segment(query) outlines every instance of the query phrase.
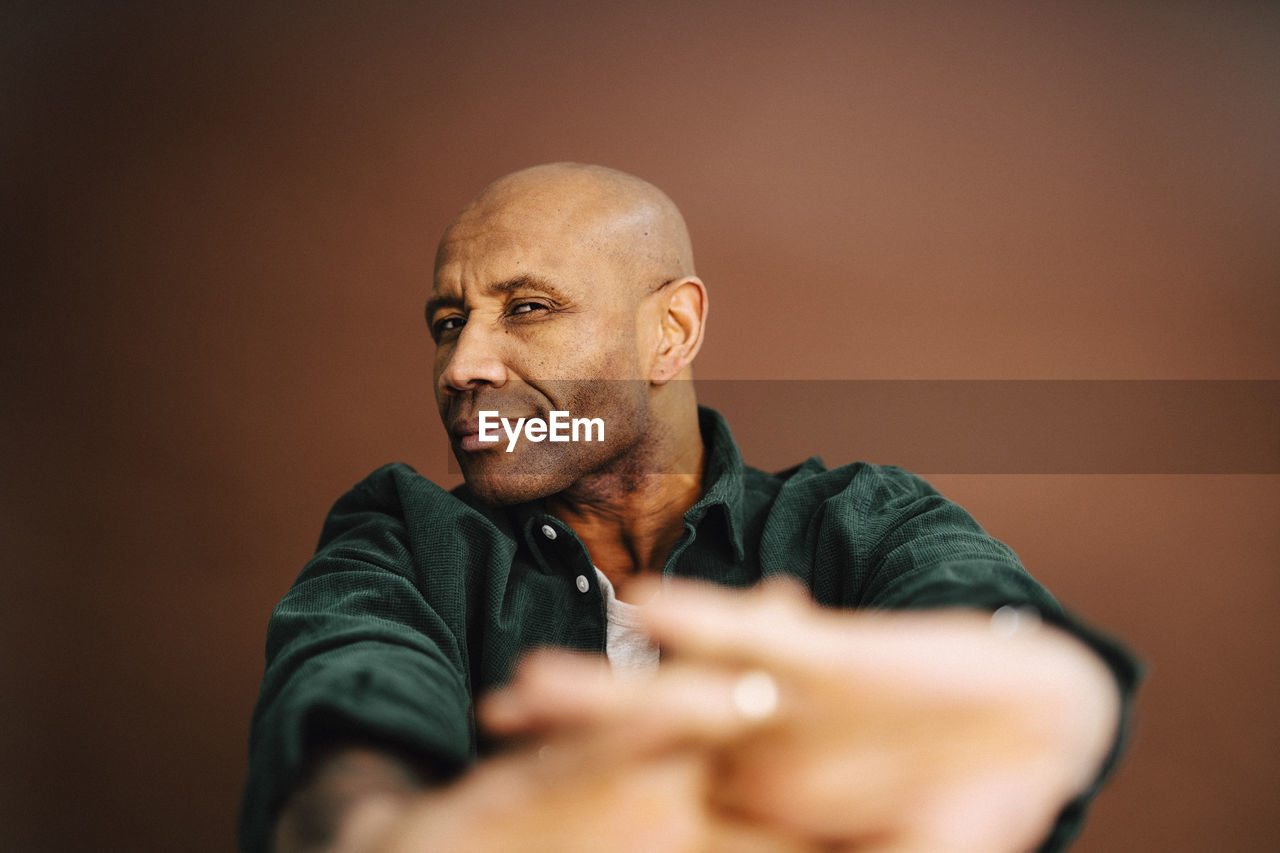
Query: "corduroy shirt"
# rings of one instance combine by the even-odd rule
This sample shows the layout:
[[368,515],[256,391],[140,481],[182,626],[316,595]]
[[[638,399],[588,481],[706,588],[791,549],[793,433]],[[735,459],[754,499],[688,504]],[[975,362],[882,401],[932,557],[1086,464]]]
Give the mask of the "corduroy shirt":
[[[239,820],[239,842],[244,851],[268,851],[274,816],[302,774],[309,747],[336,736],[368,739],[395,747],[447,774],[460,771],[487,751],[472,717],[472,700],[507,681],[521,653],[541,645],[603,653],[606,633],[605,604],[588,552],[570,527],[535,504],[490,508],[473,500],[464,486],[447,492],[400,463],[380,468],[337,501],[323,526],[317,551],[273,612],[267,631],[266,669],[252,723],[249,774]],[[704,579],[731,587],[748,587],[771,575],[789,575],[805,583],[817,603],[834,608],[892,609],[958,607],[993,610],[1006,604],[1036,608],[1045,620],[1074,634],[1100,654],[1116,675],[1126,709],[1138,677],[1136,663],[1121,646],[1069,616],[1024,569],[1011,549],[987,535],[969,515],[922,480],[898,468],[859,463],[828,470],[817,457],[774,475],[745,466],[723,418],[703,407],[699,416],[705,447],[704,495],[684,516],[684,532],[665,562],[664,575]],[[1058,850],[1074,835],[1096,786],[1066,808],[1042,850]],[[1122,737],[1118,739],[1106,766],[1114,764]]]

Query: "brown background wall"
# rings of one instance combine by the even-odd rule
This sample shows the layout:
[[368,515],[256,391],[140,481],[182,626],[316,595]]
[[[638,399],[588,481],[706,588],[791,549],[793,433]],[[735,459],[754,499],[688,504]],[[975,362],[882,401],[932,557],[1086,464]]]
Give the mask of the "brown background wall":
[[[488,179],[522,166],[558,158],[602,162],[651,178],[683,205],[713,298],[712,327],[698,373],[702,379],[1280,379],[1280,16],[1270,3],[762,3],[294,4],[7,4],[0,32],[4,193],[2,601],[0,609],[0,846],[7,850],[228,850],[268,612],[307,555],[330,501],[375,465],[399,458],[450,481],[428,386],[430,346],[421,318],[435,240],[451,213]],[[1280,477],[1272,475],[995,474],[977,471],[934,477],[1081,614],[1125,636],[1151,664],[1135,746],[1077,849],[1084,851],[1266,850],[1279,837],[1277,628]],[[772,438],[737,424],[748,456],[767,454]],[[826,461],[840,463],[862,455],[854,435]]]

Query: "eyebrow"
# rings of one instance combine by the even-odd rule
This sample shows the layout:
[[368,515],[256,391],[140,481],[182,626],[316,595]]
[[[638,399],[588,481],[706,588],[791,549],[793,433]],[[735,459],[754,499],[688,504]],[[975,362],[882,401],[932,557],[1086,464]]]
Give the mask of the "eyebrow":
[[[562,302],[568,301],[566,296],[550,282],[532,275],[524,275],[512,279],[487,285],[483,290],[485,295],[496,294],[509,294],[516,291],[527,290],[538,292]],[[436,312],[444,308],[463,308],[465,304],[463,298],[456,296],[434,296],[427,300],[424,313],[428,324]]]

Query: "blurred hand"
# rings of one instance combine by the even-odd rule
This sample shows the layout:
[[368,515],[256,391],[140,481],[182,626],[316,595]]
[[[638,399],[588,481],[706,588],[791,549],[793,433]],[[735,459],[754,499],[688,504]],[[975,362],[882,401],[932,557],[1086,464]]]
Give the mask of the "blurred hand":
[[[565,728],[533,745],[524,746],[479,764],[453,785],[408,797],[369,797],[352,809],[332,850],[336,853],[400,853],[538,851],[569,853],[680,851],[715,853],[796,853],[811,849],[807,844],[710,808],[710,760],[705,751],[668,739],[635,739],[607,725]],[[595,657],[571,662],[583,681],[608,679],[607,664]]]
[[[663,666],[653,678],[640,682],[603,678],[597,668],[568,653],[541,652],[531,657],[510,686],[480,706],[481,721],[500,734],[555,737],[591,730],[600,742],[625,741],[644,751],[705,749],[714,759],[714,778],[703,786],[718,814],[810,839],[825,846],[862,851],[1026,851],[1043,839],[1061,807],[1093,780],[1113,737],[1118,718],[1118,692],[1106,666],[1081,643],[1049,626],[993,632],[991,616],[972,612],[847,613],[818,609],[797,586],[773,584],[746,593],[683,583],[667,585],[644,618],[664,650]],[[768,672],[777,688],[777,708],[763,718],[733,697],[745,672]]]

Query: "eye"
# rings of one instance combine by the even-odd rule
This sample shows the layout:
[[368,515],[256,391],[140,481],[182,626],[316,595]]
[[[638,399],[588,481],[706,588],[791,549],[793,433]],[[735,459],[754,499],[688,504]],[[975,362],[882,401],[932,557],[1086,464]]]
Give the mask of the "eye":
[[441,318],[435,321],[431,328],[432,336],[437,342],[446,337],[448,337],[460,330],[465,324],[465,318],[455,315],[449,315]]
[[539,302],[527,301],[518,301],[511,304],[507,311],[507,315],[511,317],[526,317],[533,314],[550,310],[549,307]]

